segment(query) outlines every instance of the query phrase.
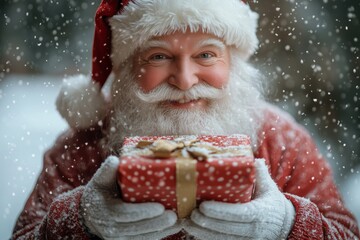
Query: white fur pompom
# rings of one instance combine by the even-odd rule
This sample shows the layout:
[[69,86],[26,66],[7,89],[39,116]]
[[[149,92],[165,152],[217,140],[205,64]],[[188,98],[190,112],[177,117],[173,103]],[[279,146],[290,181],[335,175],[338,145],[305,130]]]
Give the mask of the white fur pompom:
[[78,75],[63,80],[63,83],[59,94],[56,101],[56,105],[58,110],[62,117],[66,119],[70,127],[78,129],[84,129],[94,125],[105,117],[106,113],[106,102],[104,96],[101,91],[99,85],[93,82],[91,78],[83,75]]

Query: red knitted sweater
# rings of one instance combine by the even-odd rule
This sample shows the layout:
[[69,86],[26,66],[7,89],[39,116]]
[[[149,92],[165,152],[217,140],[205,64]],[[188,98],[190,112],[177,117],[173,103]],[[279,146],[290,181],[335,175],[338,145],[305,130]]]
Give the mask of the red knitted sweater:
[[[265,121],[259,133],[259,146],[255,156],[259,158],[265,158],[270,170],[271,175],[279,188],[293,204],[296,210],[295,222],[288,239],[359,239],[359,231],[357,223],[354,217],[345,207],[333,179],[330,167],[319,152],[309,134],[290,117],[284,113],[272,108],[265,111]],[[92,239],[81,224],[78,215],[78,211],[84,185],[89,181],[102,162],[106,159],[104,134],[98,127],[81,131],[68,130],[59,137],[53,147],[45,153],[42,171],[32,192],[15,226],[13,239]],[[184,232],[169,237],[166,239],[180,239]]]

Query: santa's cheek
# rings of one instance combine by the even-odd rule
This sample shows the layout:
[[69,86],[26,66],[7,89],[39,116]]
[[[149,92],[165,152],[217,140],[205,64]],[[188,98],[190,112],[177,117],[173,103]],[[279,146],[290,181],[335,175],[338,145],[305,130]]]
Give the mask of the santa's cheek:
[[225,71],[214,71],[212,72],[210,71],[205,74],[202,79],[205,80],[206,83],[213,87],[220,89],[224,88],[227,84],[229,79],[229,75],[228,71],[223,70]]
[[154,71],[144,71],[144,72],[138,75],[138,83],[141,89],[145,92],[149,92],[153,90],[164,82],[166,81],[166,74],[162,73],[164,72]]

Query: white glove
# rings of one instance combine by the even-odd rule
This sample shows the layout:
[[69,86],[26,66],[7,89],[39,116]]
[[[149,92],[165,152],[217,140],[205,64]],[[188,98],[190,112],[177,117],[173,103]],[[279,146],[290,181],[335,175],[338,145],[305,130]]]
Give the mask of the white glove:
[[269,239],[273,240],[286,239],[292,227],[295,216],[295,210],[292,204],[279,190],[276,184],[271,178],[267,168],[263,159],[256,159],[255,165],[256,167],[256,187],[254,199],[247,203],[239,204],[208,201],[201,203],[198,209],[192,211],[191,220],[195,223],[185,229],[195,236],[201,239]]
[[80,213],[85,226],[88,228],[89,232],[104,239],[143,239],[148,232],[154,238],[147,238],[147,240],[153,239],[157,239],[156,232],[166,229],[176,223],[177,217],[173,211],[165,211],[163,206],[159,203],[124,203],[120,198],[120,192],[116,182],[119,159],[113,156],[109,156],[105,161],[85,187],[81,200],[80,209]]

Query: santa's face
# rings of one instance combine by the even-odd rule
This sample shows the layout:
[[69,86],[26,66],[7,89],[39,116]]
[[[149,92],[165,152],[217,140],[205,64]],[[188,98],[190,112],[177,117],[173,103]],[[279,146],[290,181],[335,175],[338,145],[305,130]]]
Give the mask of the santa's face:
[[259,105],[259,90],[256,85],[258,81],[257,71],[248,64],[237,54],[237,50],[224,45],[222,41],[212,35],[201,33],[175,32],[177,33],[151,39],[144,46],[133,58],[123,64],[115,73],[115,77],[112,87],[112,112],[110,122],[109,145],[115,150],[119,148],[125,136],[207,134],[245,134],[251,136],[253,141],[256,142],[256,129],[258,124],[255,120],[256,111],[253,110]]
[[[210,34],[200,32],[192,33],[188,31],[184,33],[179,31],[171,34],[150,39],[138,52],[134,58],[133,68],[136,78],[137,83],[143,92],[148,93],[160,86],[161,84],[165,84],[172,88],[182,91],[189,91],[194,85],[206,84],[215,88],[220,89],[226,87],[229,78],[230,66],[230,57],[229,48],[218,38]],[[165,101],[158,103],[168,108],[179,109],[193,109],[200,108],[204,109],[210,106],[208,99],[202,98],[198,98],[198,96],[189,97],[183,96],[182,98]]]

